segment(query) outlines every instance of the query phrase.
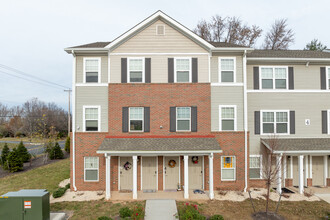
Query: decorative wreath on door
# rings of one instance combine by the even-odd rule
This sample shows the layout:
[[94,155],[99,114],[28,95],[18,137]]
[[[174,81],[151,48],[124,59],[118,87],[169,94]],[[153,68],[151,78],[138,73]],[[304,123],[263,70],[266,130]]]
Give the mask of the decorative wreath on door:
[[194,164],[198,164],[198,156],[193,156],[192,159],[192,161]]
[[168,162],[168,166],[171,168],[174,168],[176,165],[176,161],[175,160],[171,160]]
[[132,168],[132,164],[131,163],[127,161],[124,165],[125,166],[123,166],[125,170],[128,170]]

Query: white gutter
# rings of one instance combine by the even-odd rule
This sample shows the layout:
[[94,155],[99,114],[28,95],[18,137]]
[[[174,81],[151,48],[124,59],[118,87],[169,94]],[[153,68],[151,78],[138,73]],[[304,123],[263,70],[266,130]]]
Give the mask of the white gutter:
[[244,138],[245,156],[245,183],[244,192],[246,192],[248,185],[248,177],[247,175],[248,169],[247,165],[248,161],[247,155],[248,157],[247,147],[248,143],[247,142],[248,139],[247,134],[248,127],[247,114],[247,73],[246,66],[247,62],[247,58],[246,56],[247,52],[245,49],[243,57],[243,79],[244,83],[243,88],[244,112]]
[[330,58],[287,58],[271,57],[248,57],[247,60],[252,61],[306,61],[304,62],[311,61],[330,61]]
[[72,182],[74,190],[74,191],[78,191],[77,190],[75,183],[75,131],[76,127],[75,122],[75,102],[76,102],[75,98],[75,94],[76,86],[75,88],[76,76],[76,57],[73,50],[71,52],[74,58],[73,63],[73,67],[72,86],[72,125],[72,165],[72,174],[73,172],[72,178]]
[[101,154],[105,154],[109,153],[112,155],[117,154],[128,155],[126,154],[133,155],[139,154],[137,155],[144,154],[158,154],[156,155],[163,154],[173,155],[180,154],[194,154],[207,155],[210,153],[223,153],[223,151],[221,150],[212,150],[194,151],[125,151],[111,151],[101,150],[96,152],[96,153]]
[[98,52],[103,51],[101,52],[105,51],[109,51],[107,50],[109,49],[100,47],[98,48],[65,48],[64,50],[69,53],[72,52],[70,53],[74,53],[74,51],[97,51],[95,52],[100,51]]

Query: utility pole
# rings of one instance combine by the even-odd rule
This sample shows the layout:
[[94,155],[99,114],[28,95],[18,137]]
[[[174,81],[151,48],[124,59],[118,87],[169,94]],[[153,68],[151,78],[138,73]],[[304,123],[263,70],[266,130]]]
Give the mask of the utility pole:
[[70,95],[72,91],[71,89],[66,89],[68,90],[64,90],[64,92],[68,92],[68,137],[70,137],[70,127],[71,129],[70,124],[71,119],[70,114],[71,116],[70,109]]

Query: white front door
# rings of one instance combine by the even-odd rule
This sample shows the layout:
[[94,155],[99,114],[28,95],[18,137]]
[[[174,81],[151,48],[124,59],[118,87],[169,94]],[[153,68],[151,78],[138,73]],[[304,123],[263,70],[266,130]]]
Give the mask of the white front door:
[[157,171],[157,158],[155,157],[141,157],[142,169],[142,190],[157,190],[157,176],[158,178]]
[[203,169],[202,171],[203,156],[198,156],[192,157],[190,156],[189,158],[188,165],[189,187],[189,189],[203,189]]
[[133,188],[133,164],[132,157],[120,157],[120,166],[119,170],[120,174],[120,190],[132,190]]
[[173,190],[178,188],[179,180],[179,169],[180,163],[179,156],[168,156],[170,157],[165,157],[164,161],[165,161],[164,171],[165,177],[165,190]]

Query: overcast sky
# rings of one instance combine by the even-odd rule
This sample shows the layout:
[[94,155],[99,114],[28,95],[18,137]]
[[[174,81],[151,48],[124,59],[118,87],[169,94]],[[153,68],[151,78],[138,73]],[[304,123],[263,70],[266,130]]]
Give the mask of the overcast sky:
[[[5,65],[64,86],[71,87],[72,81],[72,56],[65,53],[63,48],[98,41],[110,41],[115,38],[158,10],[161,10],[192,30],[200,19],[208,19],[213,15],[218,14],[224,16],[238,16],[249,25],[256,24],[266,32],[275,19],[287,18],[289,25],[295,32],[295,42],[290,49],[303,49],[307,42],[317,38],[330,47],[330,29],[328,28],[330,19],[330,1],[312,0],[279,0],[273,1],[267,0],[239,0],[233,1],[211,0],[159,1],[151,0],[127,1],[93,0],[59,0],[55,1],[41,0],[12,0],[0,2],[0,65]],[[33,97],[37,97],[41,100],[48,102],[55,102],[67,110],[67,94],[63,93],[63,88],[46,86],[27,81],[4,74],[3,72],[14,73],[0,68],[0,101],[10,106],[20,104]],[[258,46],[262,43],[263,37],[258,40]]]

